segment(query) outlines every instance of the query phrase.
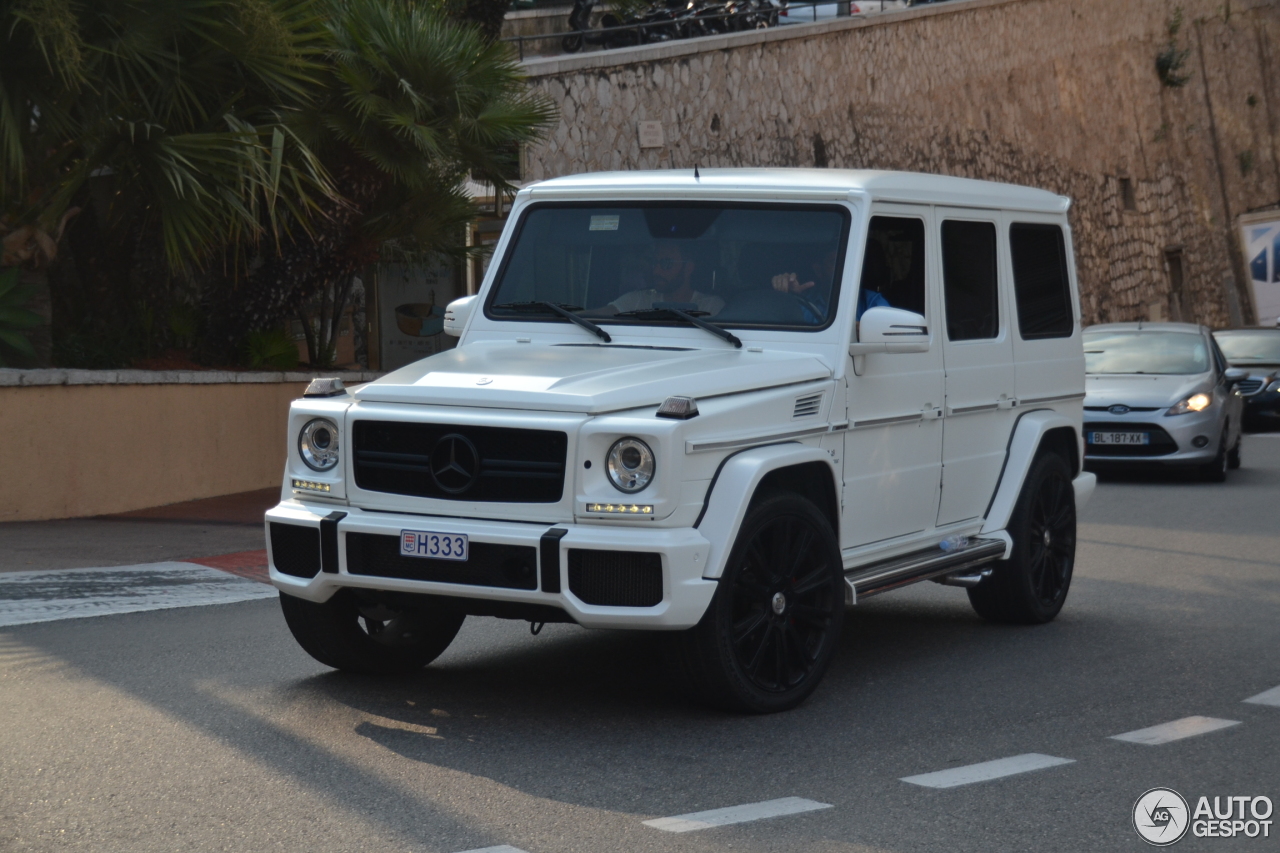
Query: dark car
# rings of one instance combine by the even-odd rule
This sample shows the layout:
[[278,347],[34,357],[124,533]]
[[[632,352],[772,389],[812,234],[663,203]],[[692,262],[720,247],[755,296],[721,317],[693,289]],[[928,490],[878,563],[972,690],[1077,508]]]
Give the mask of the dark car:
[[1280,427],[1280,328],[1266,327],[1251,327],[1214,332],[1214,337],[1231,365],[1248,371],[1248,377],[1236,385],[1237,389],[1244,399],[1244,426],[1249,429],[1272,429]]

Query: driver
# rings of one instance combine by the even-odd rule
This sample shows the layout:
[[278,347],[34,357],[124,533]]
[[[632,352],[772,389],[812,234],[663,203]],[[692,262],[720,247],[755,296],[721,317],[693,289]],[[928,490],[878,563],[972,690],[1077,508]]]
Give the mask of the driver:
[[[783,273],[772,277],[771,284],[773,290],[801,297],[822,313],[821,317],[810,317],[811,311],[805,307],[806,319],[813,323],[821,323],[827,315],[831,291],[835,273],[837,254],[836,250],[830,250],[812,262],[813,279],[801,283],[796,272]],[[864,286],[859,291],[855,320],[860,320],[866,309],[873,307],[890,307],[889,302],[877,291]],[[867,268],[873,266],[871,245],[878,249],[878,244],[869,244]]]
[[651,309],[656,302],[666,302],[692,304],[700,311],[704,311],[713,316],[724,307],[724,300],[714,295],[701,293],[691,286],[691,277],[695,268],[694,259],[687,257],[680,243],[669,240],[658,242],[654,251],[651,278],[652,288],[638,289],[620,295],[603,310],[610,313],[617,313]]

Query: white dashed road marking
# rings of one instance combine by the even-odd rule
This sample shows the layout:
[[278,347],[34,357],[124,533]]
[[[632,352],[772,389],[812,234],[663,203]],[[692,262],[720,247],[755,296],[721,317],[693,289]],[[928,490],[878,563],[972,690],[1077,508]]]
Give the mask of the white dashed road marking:
[[1247,703],[1265,705],[1280,707],[1280,686],[1278,686],[1243,701]]
[[1159,725],[1112,736],[1111,739],[1146,745],[1159,745],[1215,731],[1237,725],[1240,721],[1235,721],[1199,716],[1191,716]]
[[501,845],[476,849],[468,851],[462,853],[527,853],[523,850],[509,845]]
[[50,621],[162,609],[230,603],[278,596],[277,591],[271,586],[208,567],[186,562],[163,562],[120,567],[0,573],[0,627]]
[[831,808],[831,805],[797,797],[789,797],[768,801],[643,821],[644,825],[670,832],[686,832]]
[[1073,763],[1074,759],[1069,759],[1034,753],[1030,753],[976,764],[902,778],[901,781],[921,786],[942,789],[991,780],[1032,771]]

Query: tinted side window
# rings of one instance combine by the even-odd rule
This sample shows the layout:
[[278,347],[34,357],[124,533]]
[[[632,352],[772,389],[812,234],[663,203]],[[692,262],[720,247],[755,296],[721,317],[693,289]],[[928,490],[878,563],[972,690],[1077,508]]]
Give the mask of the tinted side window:
[[945,304],[948,336],[951,341],[996,338],[999,332],[998,285],[996,259],[996,229],[994,223],[947,220],[943,222],[941,230]]
[[1016,223],[1010,227],[1010,243],[1018,318],[1021,337],[1027,340],[1070,336],[1073,331],[1073,319],[1063,233],[1059,225]]
[[923,220],[903,217],[876,216],[871,218],[861,280],[862,301],[871,292],[879,293],[890,306],[925,315],[925,236]]

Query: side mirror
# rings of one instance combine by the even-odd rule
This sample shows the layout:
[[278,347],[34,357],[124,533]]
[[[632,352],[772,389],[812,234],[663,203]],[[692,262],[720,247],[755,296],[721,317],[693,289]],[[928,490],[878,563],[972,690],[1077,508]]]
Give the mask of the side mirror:
[[1229,388],[1232,387],[1246,379],[1250,375],[1247,370],[1239,368],[1228,368],[1224,373],[1224,378]]
[[862,375],[866,355],[874,353],[916,353],[927,352],[930,347],[930,338],[925,318],[913,312],[889,307],[873,307],[866,310],[858,324],[860,340],[849,345],[849,354],[854,358],[854,375]]
[[443,325],[443,331],[447,334],[454,337],[460,337],[471,315],[478,295],[471,295],[454,300],[449,303],[446,309]]

